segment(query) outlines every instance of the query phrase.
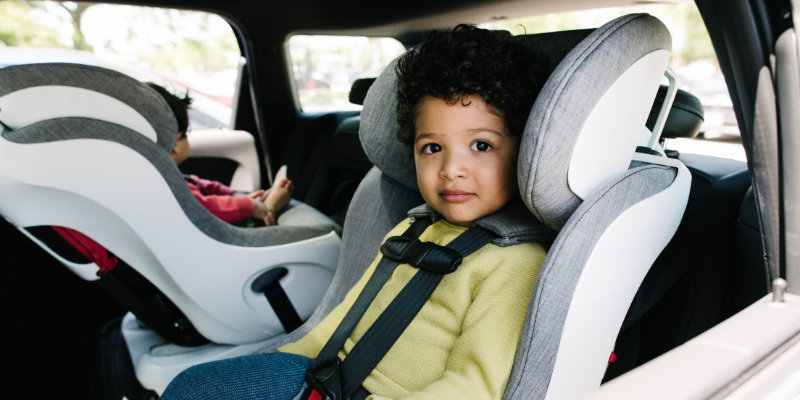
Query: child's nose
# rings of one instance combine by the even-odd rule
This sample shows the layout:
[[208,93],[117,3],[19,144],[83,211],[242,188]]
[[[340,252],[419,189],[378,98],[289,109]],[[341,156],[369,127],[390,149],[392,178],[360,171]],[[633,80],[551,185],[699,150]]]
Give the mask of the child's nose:
[[466,166],[463,161],[463,157],[461,157],[457,154],[448,152],[443,159],[441,174],[444,179],[452,180],[460,178],[467,178],[469,174]]

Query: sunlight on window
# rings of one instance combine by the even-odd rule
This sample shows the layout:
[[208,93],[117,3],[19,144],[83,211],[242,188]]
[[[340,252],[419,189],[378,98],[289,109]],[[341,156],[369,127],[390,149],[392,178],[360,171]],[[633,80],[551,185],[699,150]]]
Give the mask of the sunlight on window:
[[352,84],[356,79],[377,77],[390,62],[406,50],[396,39],[388,38],[350,37],[340,36],[314,36],[298,35],[290,38],[288,44],[294,78],[303,112],[312,112],[348,110],[360,110],[362,106],[349,103],[348,97]]
[[209,13],[146,7],[47,1],[0,1],[0,48],[0,67],[11,65],[44,62],[69,62],[98,66],[119,71],[141,81],[158,83],[181,95],[188,90],[195,101],[189,115],[194,128],[226,126],[230,123],[232,102],[241,54],[234,34],[229,24],[219,16]]

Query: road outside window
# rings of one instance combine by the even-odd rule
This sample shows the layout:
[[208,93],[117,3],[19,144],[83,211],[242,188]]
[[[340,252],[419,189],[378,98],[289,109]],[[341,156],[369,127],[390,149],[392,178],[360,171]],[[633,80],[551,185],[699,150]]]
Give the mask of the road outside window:
[[190,122],[193,129],[228,126],[231,119],[231,110],[241,54],[234,34],[229,24],[219,16],[210,13],[158,8],[84,3],[41,1],[34,2],[7,0],[0,2],[0,67],[21,64],[47,62],[66,62],[92,65],[116,70],[144,82],[155,82],[180,95],[188,91],[194,102],[190,114]]
[[673,44],[672,56],[669,65],[678,76],[678,87],[700,98],[704,108],[705,120],[699,136],[694,139],[673,139],[668,141],[667,148],[689,153],[709,155],[745,161],[745,155],[731,101],[725,81],[720,69],[714,50],[702,19],[695,5],[691,3],[641,5],[633,7],[599,9],[533,16],[516,19],[500,19],[480,26],[489,29],[505,29],[516,35],[577,29],[595,28],[617,17],[632,13],[648,13],[662,20],[672,34]]
[[352,84],[356,79],[377,77],[390,62],[406,50],[401,43],[391,38],[375,38],[361,37],[296,35],[289,39],[288,44],[294,78],[302,110],[306,112],[340,111],[347,110],[360,110],[362,106],[349,103],[348,97]]

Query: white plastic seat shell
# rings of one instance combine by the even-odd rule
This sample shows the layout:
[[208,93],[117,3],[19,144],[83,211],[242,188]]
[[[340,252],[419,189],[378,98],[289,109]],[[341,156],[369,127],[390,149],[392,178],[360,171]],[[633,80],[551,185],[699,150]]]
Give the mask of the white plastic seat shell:
[[[172,299],[195,325],[199,332],[214,342],[232,344],[254,342],[284,331],[264,296],[249,289],[252,282],[259,274],[277,265],[286,266],[290,272],[281,282],[301,317],[308,317],[317,306],[313,295],[293,296],[292,293],[323,293],[332,279],[339,253],[340,240],[334,232],[301,242],[267,247],[243,248],[219,242],[205,235],[192,225],[159,174],[151,164],[137,153],[122,145],[108,141],[87,139],[35,144],[19,144],[0,138],[0,192],[14,194],[0,196],[0,213],[18,227],[53,225],[74,229],[87,235],[131,265]],[[153,210],[142,214],[141,209]]]
[[[215,343],[236,344],[259,342],[285,331],[264,295],[249,287],[258,275],[278,265],[290,271],[280,282],[302,319],[310,316],[333,278],[341,242],[333,222],[306,205],[296,203],[279,217],[279,227],[246,229],[231,226],[205,210],[191,194],[180,172],[168,155],[177,137],[177,122],[168,105],[153,89],[127,76],[101,68],[72,64],[29,64],[0,69],[0,104],[21,98],[30,104],[43,96],[52,107],[0,107],[0,120],[4,125],[0,139],[0,214],[83,279],[94,280],[97,266],[67,262],[24,229],[35,226],[60,226],[77,230],[102,245],[151,282],[177,306],[204,337]],[[80,102],[69,95],[79,93]]]

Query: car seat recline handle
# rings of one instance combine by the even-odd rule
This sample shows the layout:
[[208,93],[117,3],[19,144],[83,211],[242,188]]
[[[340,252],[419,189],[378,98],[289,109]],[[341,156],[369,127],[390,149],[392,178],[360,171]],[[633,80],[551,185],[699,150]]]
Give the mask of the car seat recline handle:
[[288,269],[284,267],[276,267],[265,272],[255,279],[251,285],[251,289],[255,292],[264,294],[283,327],[286,333],[288,333],[298,328],[303,322],[280,283],[280,279],[288,274]]

